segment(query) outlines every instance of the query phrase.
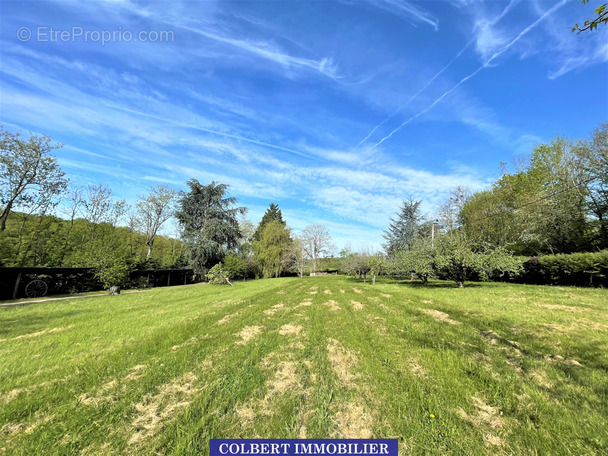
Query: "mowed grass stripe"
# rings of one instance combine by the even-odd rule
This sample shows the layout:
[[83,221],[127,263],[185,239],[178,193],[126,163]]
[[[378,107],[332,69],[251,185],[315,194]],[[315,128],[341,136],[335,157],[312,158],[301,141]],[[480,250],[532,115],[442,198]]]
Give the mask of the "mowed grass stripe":
[[[77,423],[89,423],[97,421],[90,410],[73,403],[74,398],[100,388],[111,379],[121,378],[133,365],[146,364],[152,366],[141,387],[133,386],[125,400],[127,406],[179,374],[184,374],[194,361],[199,361],[200,355],[218,349],[222,343],[233,343],[233,337],[228,341],[224,340],[225,330],[215,326],[217,315],[242,309],[244,302],[233,305],[222,303],[222,299],[230,295],[223,289],[216,289],[207,294],[203,293],[201,302],[189,301],[187,306],[180,306],[166,300],[167,294],[162,301],[151,300],[144,305],[136,300],[130,307],[136,307],[139,311],[126,310],[122,307],[126,297],[106,298],[93,309],[88,304],[79,314],[95,314],[95,323],[79,321],[75,311],[69,306],[65,305],[66,318],[72,327],[82,329],[77,343],[68,333],[56,333],[40,336],[38,351],[45,354],[41,360],[74,360],[68,370],[63,363],[53,367],[55,378],[43,385],[43,391],[33,390],[19,395],[3,408],[1,413],[15,416],[18,422],[33,416],[48,402],[63,402],[71,419]],[[31,353],[32,338],[11,341],[12,366],[27,369],[32,367],[30,363],[20,362],[24,354]],[[194,345],[191,349],[199,351],[199,357],[191,357],[197,353],[173,353],[169,347],[201,334],[209,334],[204,344]],[[6,396],[15,388],[28,389],[28,378],[22,375],[19,385],[3,382],[3,386],[12,387]],[[87,351],[80,348],[84,341],[90,341],[97,337],[98,341]],[[11,359],[7,356],[2,358],[2,372]],[[251,295],[260,294],[260,289],[248,287]],[[105,318],[114,311],[118,314],[118,318]],[[35,314],[37,310],[29,308],[23,313]],[[186,323],[188,317],[200,317],[193,322]],[[43,367],[38,367],[35,372],[45,372]],[[175,301],[183,299],[178,291]],[[125,314],[134,315],[133,319],[125,318]],[[65,388],[65,379],[69,380],[69,388]],[[111,415],[118,415],[115,410],[110,410]],[[53,313],[58,314],[63,309],[56,309]],[[51,342],[44,339],[54,337]],[[22,448],[23,452],[27,454],[27,448]],[[271,288],[279,286],[276,282]],[[103,426],[98,429],[104,433]],[[151,322],[150,314],[155,317]],[[158,294],[149,293],[154,297]]]
[[403,454],[573,453],[596,454],[606,448],[607,334],[606,291],[493,284],[480,284],[460,291],[440,282],[424,287],[385,280],[371,286],[338,276],[237,283],[235,287],[188,286],[159,289],[133,295],[2,310],[1,361],[0,449],[18,455],[44,451],[53,454],[206,454],[211,437],[399,437]]

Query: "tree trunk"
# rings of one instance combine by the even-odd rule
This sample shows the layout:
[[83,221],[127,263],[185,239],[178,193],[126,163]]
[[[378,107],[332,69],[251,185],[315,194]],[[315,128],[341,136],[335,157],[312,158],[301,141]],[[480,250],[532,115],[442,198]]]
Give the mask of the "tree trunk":
[[23,241],[23,234],[26,223],[29,217],[28,216],[24,216],[22,222],[19,232],[18,237],[18,243],[16,252],[15,257],[15,259],[18,259],[20,255]]
[[7,204],[7,205],[2,212],[0,216],[0,232],[5,231],[6,225],[6,221],[10,212],[12,208],[12,201]]
[[67,231],[63,249],[62,250],[61,258],[59,262],[59,266],[63,265],[67,249],[69,244],[69,240],[72,229],[73,230],[75,214],[73,211],[70,221],[70,225]]
[[376,280],[376,276],[373,272],[372,274],[372,284],[375,285]]
[[457,281],[458,287],[460,288],[464,288],[464,282],[462,281]]
[[152,251],[153,247],[154,239],[155,241],[154,236],[150,236],[146,243],[148,247],[148,251],[147,254],[146,259],[149,259],[151,256]]

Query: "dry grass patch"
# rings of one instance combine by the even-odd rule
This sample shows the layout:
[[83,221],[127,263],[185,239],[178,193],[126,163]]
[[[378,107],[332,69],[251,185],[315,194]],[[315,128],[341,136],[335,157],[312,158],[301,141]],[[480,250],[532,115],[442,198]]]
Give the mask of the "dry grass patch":
[[283,295],[285,294],[285,291],[284,290],[280,290],[276,292],[276,294]]
[[50,414],[48,415],[44,415],[40,417],[37,419],[24,430],[25,434],[30,434],[37,428],[51,421],[55,418],[55,414]]
[[482,335],[489,340],[492,345],[496,345],[500,341],[510,346],[515,349],[518,353],[525,348],[518,342],[505,339],[495,332],[491,330],[482,332]]
[[386,334],[388,330],[387,326],[386,325],[386,319],[382,317],[376,316],[373,317],[370,315],[367,316],[367,321],[376,331],[382,335]]
[[[192,337],[188,340],[180,344],[172,346],[171,348],[174,352],[175,351],[187,346],[193,345],[200,340],[209,337],[206,335],[204,336],[194,336]],[[218,324],[225,324],[223,323],[219,323],[218,321]]]
[[[119,384],[116,380],[112,380],[107,382],[100,387],[94,395],[92,395],[85,393],[81,394],[78,398],[79,402],[84,405],[88,405],[97,406],[104,402],[111,402],[114,400],[114,396],[109,392],[116,390]],[[123,385],[123,391],[127,390],[126,389],[125,385]]]
[[365,407],[359,403],[349,402],[335,415],[335,420],[337,427],[337,438],[356,439],[368,439],[373,436],[372,429],[373,421],[372,417]]
[[323,304],[323,305],[328,307],[330,311],[336,312],[341,310],[341,308],[335,300],[330,300],[324,303]]
[[391,294],[381,293],[381,296],[385,298],[391,298],[392,296]]
[[410,358],[406,360],[406,364],[409,371],[416,376],[424,378],[428,377],[426,371],[423,366],[419,364],[419,361],[413,358]]
[[368,297],[368,301],[369,300],[375,303],[379,303],[380,302],[380,298],[378,297]]
[[462,323],[461,322],[451,319],[448,314],[437,310],[431,309],[421,309],[422,312],[426,314],[431,316],[437,320],[442,322],[454,325],[459,325]]
[[362,303],[357,301],[351,300],[350,303],[352,306],[354,310],[359,311],[364,309],[364,307]]
[[141,364],[139,365],[133,366],[130,370],[128,375],[124,377],[124,379],[122,380],[128,381],[132,381],[136,380],[140,378],[145,374],[146,366]]
[[271,316],[277,313],[280,309],[284,308],[284,304],[283,303],[279,303],[264,311],[264,314]]
[[21,393],[26,392],[31,390],[31,388],[16,388],[12,390],[7,392],[3,395],[0,398],[1,403],[6,404],[10,402],[19,396]]
[[[273,377],[268,383],[268,391],[264,397],[256,402],[254,408],[262,415],[268,416],[274,413],[271,403],[275,397],[283,395],[292,390],[301,389],[301,385],[297,373],[297,364],[291,360],[278,362],[278,365],[274,360],[279,357],[275,352],[263,359],[261,365],[267,368],[276,367]],[[245,406],[245,410],[249,407]]]
[[241,423],[245,425],[249,425],[253,423],[253,422],[256,417],[255,411],[250,407],[244,406],[240,406],[235,409],[235,413]]
[[[115,380],[111,380],[103,384],[97,391],[94,395],[84,393],[78,396],[78,400],[81,404],[88,405],[92,405],[97,406],[103,402],[110,402],[114,401],[114,396],[109,392],[113,392],[116,394],[116,390],[120,384]],[[126,392],[126,387],[123,383],[122,388],[122,392]],[[128,374],[126,378],[132,374]]]
[[296,307],[297,308],[301,307],[305,307],[312,306],[312,301],[308,300],[306,300],[304,301],[299,303]]
[[271,395],[282,394],[292,387],[299,384],[297,373],[297,366],[295,362],[291,361],[282,361],[279,365],[277,370],[273,378],[269,383]]
[[[6,404],[17,398],[20,394],[24,393],[28,393],[37,390],[35,389],[43,388],[47,386],[66,381],[72,377],[72,374],[64,378],[47,381],[41,383],[30,387],[21,388],[17,388],[9,391],[0,397],[0,404]],[[77,376],[80,372],[76,371]]]
[[341,294],[345,294],[345,290],[343,289],[341,289],[339,290]]
[[42,336],[42,335],[56,333],[64,330],[69,328],[55,327],[57,328],[47,329],[32,333],[22,335],[7,339],[0,339],[0,342],[11,341],[17,340],[26,339]]
[[279,334],[282,335],[299,335],[302,330],[302,326],[297,325],[285,324],[279,330]]
[[334,371],[340,380],[349,386],[356,377],[356,375],[351,372],[357,362],[356,356],[350,351],[344,347],[336,339],[328,339],[327,352],[328,350],[328,358]]
[[24,427],[24,424],[20,423],[6,423],[0,430],[0,435],[9,436],[19,434]]
[[332,291],[328,289],[325,289],[324,292],[324,294],[331,295],[332,293]]
[[363,291],[355,287],[354,286],[353,291],[358,294],[363,294]]
[[549,390],[553,388],[554,384],[549,378],[547,374],[544,370],[539,370],[535,369],[529,372],[528,376],[533,383],[538,386],[544,389]]
[[240,332],[233,334],[241,338],[241,340],[234,343],[238,345],[245,345],[251,340],[258,336],[261,332],[263,328],[260,326],[248,326],[243,328]]
[[226,315],[215,324],[219,325],[228,324],[231,319],[240,315],[240,312],[235,312],[237,313]]
[[[505,427],[505,423],[501,416],[502,414],[497,407],[492,407],[480,398],[472,397],[472,400],[475,407],[475,414],[467,414],[461,407],[457,411],[458,415],[464,420],[472,424],[474,427],[483,431],[489,428],[494,431],[497,431]],[[488,446],[503,446],[504,444],[500,438],[494,434],[486,432],[483,435],[484,443]]]
[[133,421],[131,425],[135,431],[128,440],[129,445],[140,443],[147,438],[154,435],[162,428],[164,423],[169,420],[181,409],[188,407],[194,394],[199,390],[194,386],[198,378],[192,373],[188,373],[174,380],[168,384],[164,385],[156,395],[149,395],[141,402],[134,406],[139,414]]
[[433,301],[431,300],[421,300],[421,303],[428,304],[433,304]]

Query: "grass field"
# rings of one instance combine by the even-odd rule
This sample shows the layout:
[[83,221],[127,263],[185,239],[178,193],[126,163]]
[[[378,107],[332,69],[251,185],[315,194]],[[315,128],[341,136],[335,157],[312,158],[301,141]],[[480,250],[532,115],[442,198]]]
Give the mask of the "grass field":
[[251,281],[230,287],[196,285],[156,289],[127,295],[45,303],[26,307],[0,309],[0,454],[208,454],[208,438],[300,438],[354,437],[399,438],[400,454],[562,454],[583,455],[608,454],[608,290],[470,283],[464,290],[439,281],[428,286],[386,281],[371,286],[341,276]]

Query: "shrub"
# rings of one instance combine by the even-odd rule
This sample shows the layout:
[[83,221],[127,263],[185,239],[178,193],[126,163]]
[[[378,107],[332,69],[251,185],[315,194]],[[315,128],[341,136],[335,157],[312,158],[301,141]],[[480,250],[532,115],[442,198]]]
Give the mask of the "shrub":
[[401,251],[396,254],[393,269],[393,271],[405,276],[414,274],[426,285],[429,278],[435,276],[435,251],[428,239],[416,239],[411,249]]
[[462,288],[465,281],[478,279],[487,280],[491,277],[502,276],[508,274],[512,276],[518,275],[522,269],[521,263],[509,252],[502,247],[490,248],[478,248],[462,234],[444,235],[438,239],[434,261],[434,266],[438,276],[453,280]]
[[517,280],[518,282],[534,284],[583,286],[608,286],[608,249],[599,252],[550,255],[529,258],[523,261],[524,272]]
[[109,288],[113,286],[121,287],[125,286],[128,281],[131,270],[131,266],[125,262],[120,260],[113,261],[99,262],[95,267],[95,277],[102,282],[105,288]]
[[210,284],[227,284],[231,285],[229,272],[223,267],[222,263],[218,263],[210,269],[206,276]]
[[223,267],[227,272],[230,278],[239,279],[243,279],[246,277],[248,270],[248,265],[245,260],[234,254],[230,254],[224,259],[224,263]]

